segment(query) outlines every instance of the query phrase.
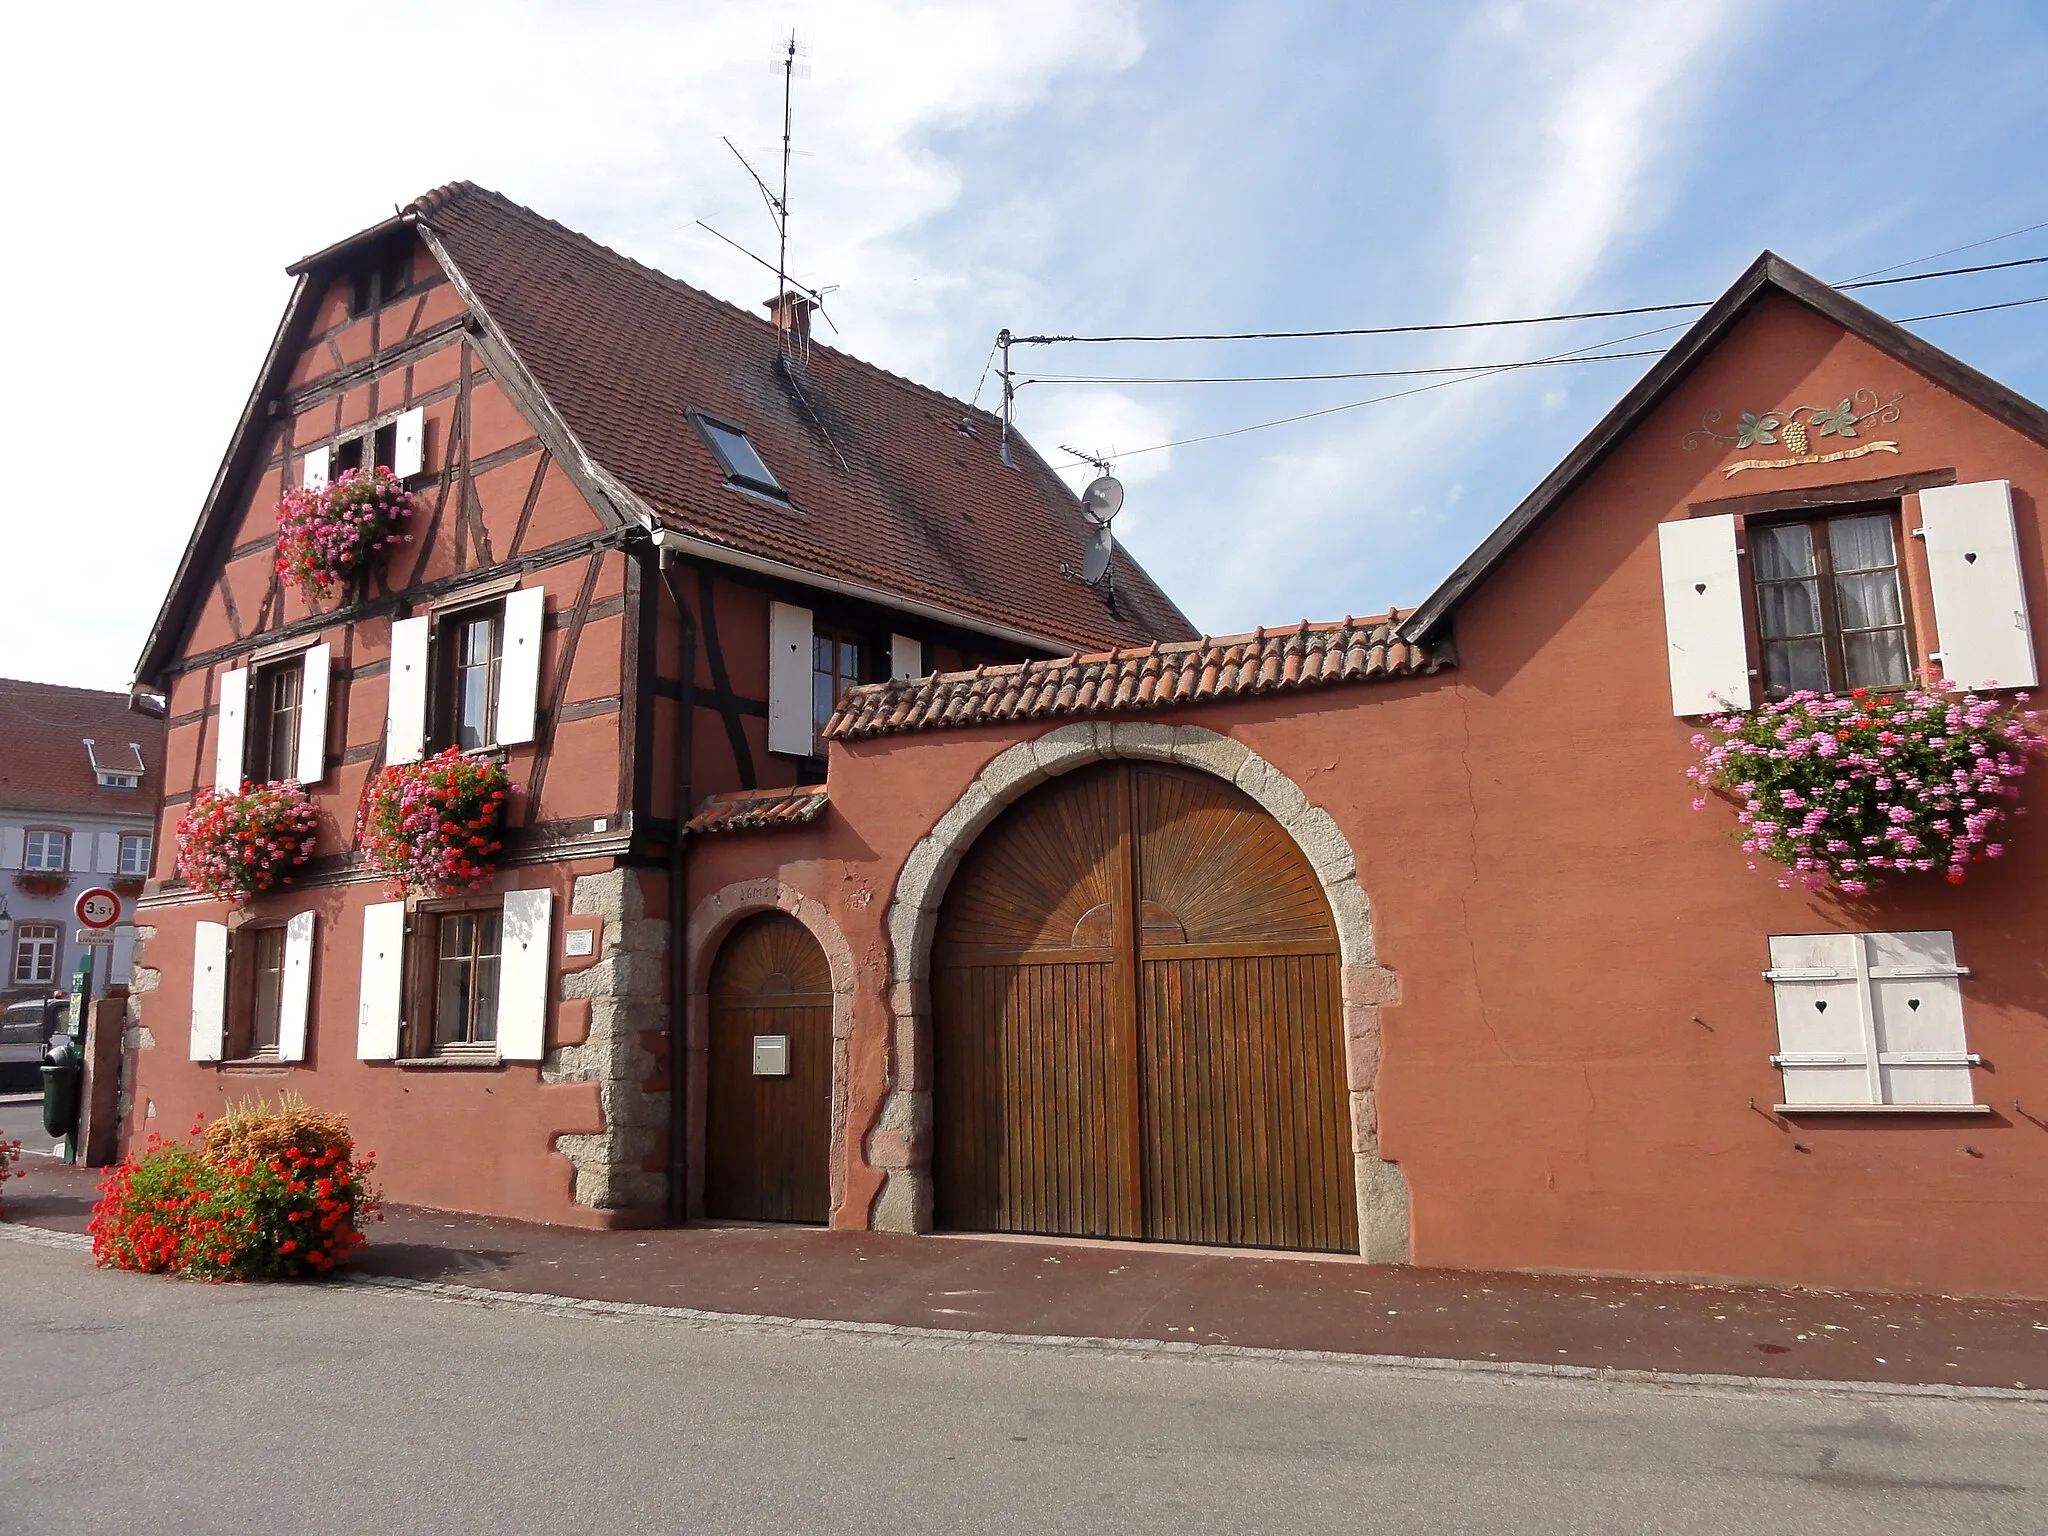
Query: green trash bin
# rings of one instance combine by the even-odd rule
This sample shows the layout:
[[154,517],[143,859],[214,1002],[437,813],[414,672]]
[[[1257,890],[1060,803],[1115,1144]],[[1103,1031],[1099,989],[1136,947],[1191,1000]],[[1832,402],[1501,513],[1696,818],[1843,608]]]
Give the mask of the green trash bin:
[[78,1124],[82,1079],[82,1061],[73,1038],[67,1034],[60,1034],[53,1039],[45,1051],[45,1061],[41,1068],[43,1091],[42,1115],[45,1131],[52,1136],[68,1137],[74,1135]]

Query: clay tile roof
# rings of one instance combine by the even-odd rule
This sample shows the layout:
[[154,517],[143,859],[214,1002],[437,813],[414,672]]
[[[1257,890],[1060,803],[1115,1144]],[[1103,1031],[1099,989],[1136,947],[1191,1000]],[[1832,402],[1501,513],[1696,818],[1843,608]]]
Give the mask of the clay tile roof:
[[[0,678],[0,806],[11,810],[149,817],[162,787],[163,721],[130,711],[126,694]],[[143,778],[133,791],[101,788],[94,769],[95,753],[100,766],[115,771],[135,771],[139,754]]]
[[801,825],[816,820],[827,808],[828,798],[824,786],[812,785],[791,788],[783,787],[729,792],[711,796],[701,803],[695,815],[686,823],[685,831],[696,834]]
[[944,674],[848,689],[825,733],[829,739],[852,740],[901,731],[1149,709],[1327,686],[1425,675],[1453,665],[1447,647],[1411,645],[1399,636],[1399,615],[1299,626],[1277,632],[1164,643]]
[[[772,323],[625,257],[482,187],[459,182],[424,195],[408,210],[446,251],[463,283],[592,459],[678,532],[1069,647],[1086,648],[1192,636],[1192,627],[1138,565],[1119,549],[1113,574],[1118,616],[1111,616],[1102,594],[1073,578],[1092,536],[1073,494],[1022,439],[1013,438],[1014,469],[1000,462],[1000,420],[814,340],[801,363],[784,362]],[[692,407],[740,426],[789,495],[788,507],[734,490],[687,415]]]

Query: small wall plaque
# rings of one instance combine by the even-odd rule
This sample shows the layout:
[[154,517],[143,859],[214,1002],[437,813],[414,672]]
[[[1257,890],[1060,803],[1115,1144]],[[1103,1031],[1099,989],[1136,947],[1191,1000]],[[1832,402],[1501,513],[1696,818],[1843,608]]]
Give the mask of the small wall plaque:
[[569,929],[565,935],[565,954],[570,957],[588,957],[594,953],[594,931],[589,929]]

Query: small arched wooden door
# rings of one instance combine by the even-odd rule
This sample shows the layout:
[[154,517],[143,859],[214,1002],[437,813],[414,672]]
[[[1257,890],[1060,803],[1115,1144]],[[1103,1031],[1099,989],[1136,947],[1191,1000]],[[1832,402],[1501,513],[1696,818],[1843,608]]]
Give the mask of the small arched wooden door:
[[820,944],[796,918],[774,911],[743,920],[720,947],[711,975],[707,1093],[705,1207],[708,1217],[823,1223],[829,1216],[829,1142],[833,1033],[829,967]]
[[1114,762],[1062,776],[1014,805],[970,850],[943,904],[933,957],[936,1215],[942,1227],[1348,1251],[1358,1247],[1335,930],[1320,884],[1293,840],[1247,795],[1213,777],[1175,768]]

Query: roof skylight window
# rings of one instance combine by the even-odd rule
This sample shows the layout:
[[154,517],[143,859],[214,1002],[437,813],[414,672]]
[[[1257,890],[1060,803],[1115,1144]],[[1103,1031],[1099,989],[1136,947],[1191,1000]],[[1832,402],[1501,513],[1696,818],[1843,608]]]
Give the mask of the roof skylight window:
[[689,414],[704,440],[725,471],[729,485],[786,500],[787,493],[741,428],[693,409]]

